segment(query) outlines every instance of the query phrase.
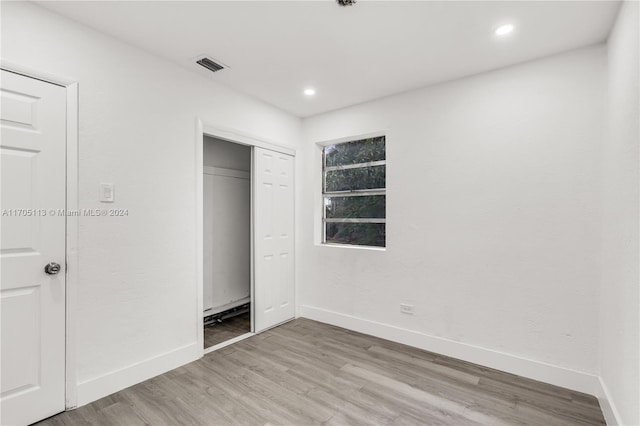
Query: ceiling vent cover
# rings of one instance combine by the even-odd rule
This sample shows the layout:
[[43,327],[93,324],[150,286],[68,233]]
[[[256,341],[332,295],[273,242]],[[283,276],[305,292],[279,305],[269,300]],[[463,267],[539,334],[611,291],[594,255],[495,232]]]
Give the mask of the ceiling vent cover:
[[208,69],[212,72],[216,72],[226,68],[222,65],[207,57],[203,57],[196,61],[196,63]]

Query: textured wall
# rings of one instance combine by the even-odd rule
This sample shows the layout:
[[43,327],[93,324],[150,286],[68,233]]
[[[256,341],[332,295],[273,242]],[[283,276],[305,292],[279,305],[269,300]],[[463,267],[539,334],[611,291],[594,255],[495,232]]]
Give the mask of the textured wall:
[[615,26],[608,41],[608,117],[603,154],[603,265],[602,270],[600,340],[600,371],[602,379],[609,393],[610,401],[617,411],[618,421],[625,425],[640,425],[640,276],[639,271],[640,205],[639,186],[640,142],[639,56],[639,3],[627,1],[623,3]]
[[[313,307],[592,374],[597,371],[598,293],[600,253],[600,208],[599,175],[603,113],[604,46],[600,45],[336,111],[304,120],[299,179],[298,279],[300,305]],[[316,142],[380,131],[387,130],[387,251],[319,246],[320,214],[320,152]],[[415,315],[400,314],[399,303],[414,304]]]
[[196,226],[195,222],[196,190],[195,137],[197,116],[210,123],[261,136],[293,147],[299,138],[300,120],[272,107],[209,81],[139,50],[24,1],[2,4],[2,59],[23,66],[79,81],[79,159],[80,208],[98,208],[99,182],[115,182],[115,208],[129,209],[129,216],[122,218],[80,218],[78,311],[77,316],[77,357],[79,381],[84,383],[196,342]]

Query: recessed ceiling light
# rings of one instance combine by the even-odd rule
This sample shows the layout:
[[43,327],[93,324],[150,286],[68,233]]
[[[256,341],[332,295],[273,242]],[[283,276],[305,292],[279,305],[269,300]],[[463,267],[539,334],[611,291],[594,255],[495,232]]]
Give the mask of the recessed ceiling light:
[[315,89],[311,88],[306,88],[303,93],[307,96],[311,96],[315,95],[316,92]]
[[506,24],[501,26],[500,26],[495,30],[495,34],[499,36],[503,36],[506,35],[510,33],[515,29],[514,25],[510,24]]

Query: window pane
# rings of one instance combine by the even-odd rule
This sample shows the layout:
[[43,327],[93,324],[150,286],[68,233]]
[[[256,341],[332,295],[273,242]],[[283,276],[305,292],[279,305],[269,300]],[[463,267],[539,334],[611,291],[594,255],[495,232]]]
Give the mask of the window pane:
[[371,223],[326,223],[326,243],[345,244],[374,246],[385,247],[385,224]]
[[326,172],[325,181],[325,192],[338,191],[356,190],[365,189],[381,189],[385,188],[385,181],[386,165],[380,166],[368,167],[340,170],[334,170]]
[[325,197],[325,218],[385,218],[385,195],[377,195],[375,196],[336,197]]
[[385,137],[376,137],[367,139],[328,146],[324,148],[326,162],[326,166],[337,166],[385,160]]

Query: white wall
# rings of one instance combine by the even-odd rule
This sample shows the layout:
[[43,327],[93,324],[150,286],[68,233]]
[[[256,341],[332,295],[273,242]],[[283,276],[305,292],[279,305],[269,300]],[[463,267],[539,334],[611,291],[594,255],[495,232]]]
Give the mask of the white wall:
[[203,154],[204,166],[217,167],[245,171],[250,171],[251,167],[251,147],[214,138],[209,136],[205,136],[203,143],[204,150]]
[[640,124],[639,91],[639,7],[638,2],[627,1],[623,3],[615,26],[608,41],[608,121],[603,153],[603,261],[602,286],[600,292],[601,307],[600,340],[600,370],[602,380],[608,392],[609,401],[621,424],[628,425],[640,425],[640,298],[639,247],[640,229],[639,162],[640,158],[639,141]]
[[300,119],[198,76],[141,51],[29,3],[2,2],[2,59],[21,66],[79,81],[79,124],[79,188],[81,208],[98,208],[98,186],[100,182],[115,182],[116,202],[111,206],[130,210],[127,218],[80,218],[79,251],[79,267],[78,307],[76,323],[79,403],[84,403],[194,358],[201,348],[196,348],[197,328],[196,285],[196,166],[195,141],[197,116],[210,123],[256,135],[293,147],[299,138]]
[[[371,102],[303,120],[303,146],[300,150],[299,186],[298,273],[300,314],[342,325],[581,390],[592,391],[597,370],[598,288],[600,272],[600,223],[599,162],[603,116],[604,46],[600,45]],[[387,130],[387,251],[319,246],[320,212],[320,153],[316,142],[380,131]],[[415,315],[400,314],[399,303],[414,304]]]

